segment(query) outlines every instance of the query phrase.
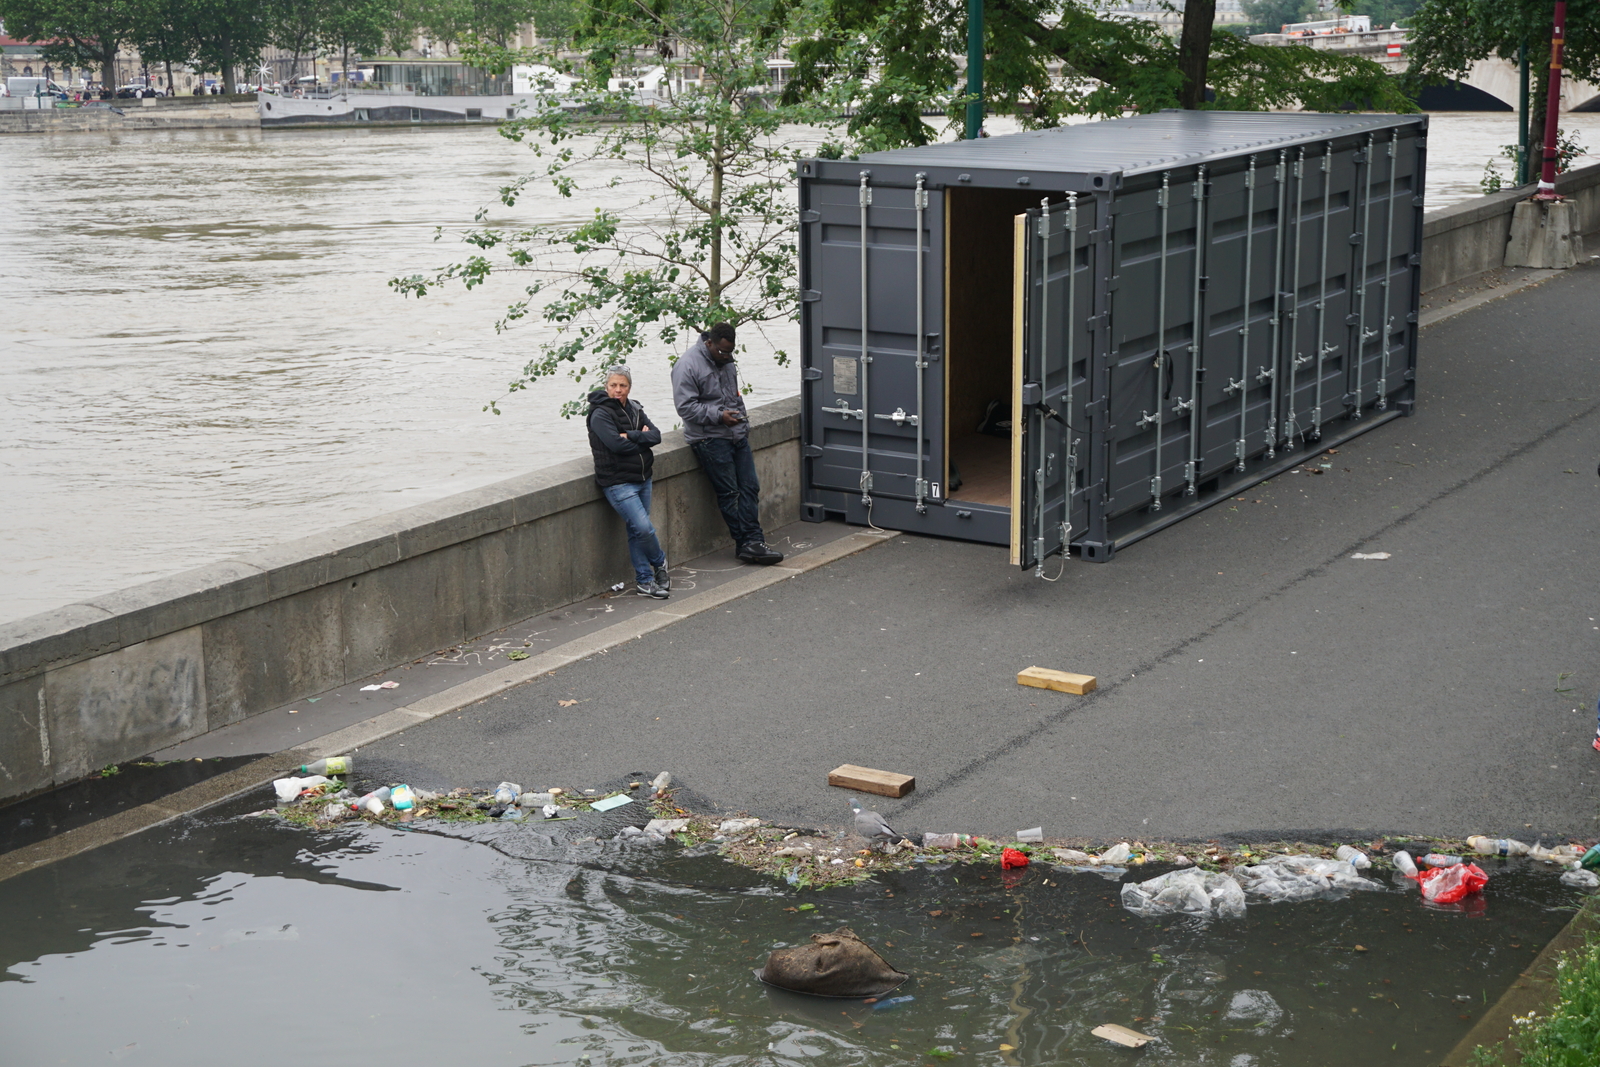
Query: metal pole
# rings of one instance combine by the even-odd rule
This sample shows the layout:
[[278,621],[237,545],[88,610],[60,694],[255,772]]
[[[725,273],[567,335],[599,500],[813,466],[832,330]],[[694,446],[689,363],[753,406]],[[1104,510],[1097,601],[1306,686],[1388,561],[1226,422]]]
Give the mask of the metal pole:
[[1291,174],[1295,180],[1293,238],[1293,258],[1291,266],[1292,279],[1290,289],[1291,298],[1287,316],[1289,320],[1289,376],[1286,392],[1287,399],[1284,428],[1285,452],[1293,449],[1298,431],[1297,414],[1297,375],[1299,367],[1310,360],[1310,356],[1302,357],[1299,350],[1301,333],[1298,321],[1300,301],[1300,268],[1302,253],[1305,158],[1305,148],[1301,146]]
[[1390,283],[1393,267],[1394,208],[1396,184],[1397,152],[1399,129],[1394,129],[1391,134],[1387,152],[1389,160],[1388,186],[1384,250],[1383,273],[1380,285],[1383,291],[1382,336],[1380,344],[1380,364],[1376,405],[1378,410],[1387,410],[1387,401],[1390,346],[1393,332],[1393,320],[1390,313]]
[[1242,324],[1238,332],[1240,339],[1240,378],[1236,381],[1230,381],[1225,393],[1238,392],[1240,399],[1238,434],[1236,445],[1236,471],[1243,472],[1246,468],[1248,402],[1250,313],[1250,285],[1252,278],[1252,266],[1256,165],[1256,156],[1251,154],[1245,177],[1246,198],[1243,270],[1241,286]]
[[1161,510],[1164,421],[1162,406],[1164,397],[1162,384],[1166,373],[1166,323],[1169,211],[1171,195],[1169,174],[1164,173],[1158,199],[1160,237],[1159,241],[1158,290],[1156,329],[1156,350],[1153,364],[1155,393],[1152,413],[1139,421],[1153,423],[1155,428],[1154,469],[1150,483],[1151,507],[1152,512]]
[[1282,223],[1285,216],[1287,181],[1287,152],[1280,149],[1275,173],[1277,188],[1276,234],[1273,276],[1274,282],[1273,311],[1271,324],[1270,363],[1257,375],[1257,380],[1271,380],[1270,397],[1265,434],[1266,455],[1269,460],[1276,457],[1280,385],[1279,375],[1282,334],[1281,327],[1284,314],[1282,300],[1283,258],[1288,234]]
[[1370,275],[1369,252],[1371,184],[1375,149],[1375,134],[1368,134],[1365,151],[1362,155],[1363,185],[1362,216],[1355,255],[1355,268],[1357,307],[1356,338],[1354,346],[1355,378],[1353,409],[1349,416],[1352,420],[1361,418],[1365,391],[1364,367],[1366,342],[1378,333],[1367,326],[1367,292]]
[[1333,143],[1328,141],[1321,162],[1323,177],[1319,279],[1319,295],[1317,305],[1317,332],[1316,377],[1311,432],[1312,440],[1321,438],[1321,430],[1326,356],[1337,349],[1326,341],[1326,316],[1327,302],[1329,222]]
[[1566,0],[1555,0],[1550,68],[1546,109],[1542,172],[1534,200],[1558,200],[1554,185],[1558,158],[1557,142],[1566,13]]
[[861,171],[859,193],[860,256],[860,316],[861,320],[860,359],[861,420],[862,424],[860,491],[870,519],[872,479],[870,464],[869,437],[870,432],[869,367],[871,360],[869,349],[868,226],[868,210],[872,200],[872,190],[869,184],[870,171]]
[[928,197],[925,187],[926,173],[917,173],[915,194],[917,234],[916,245],[916,316],[917,320],[916,359],[917,381],[916,385],[917,409],[915,424],[917,429],[915,495],[916,514],[923,515],[927,513],[926,498],[928,487],[924,469],[924,453],[926,418],[925,413],[925,372],[927,365],[926,355],[924,254],[925,220]]
[[1205,218],[1206,166],[1201,165],[1197,169],[1192,195],[1195,207],[1194,277],[1192,296],[1189,399],[1175,403],[1174,412],[1179,414],[1187,407],[1190,416],[1188,434],[1189,440],[1188,459],[1185,466],[1186,495],[1196,496],[1202,422],[1202,408],[1200,395],[1202,347],[1207,332],[1203,320],[1203,299],[1208,279],[1204,274],[1203,249],[1207,239]]
[[984,113],[984,23],[983,0],[967,0],[968,24],[967,72],[966,91],[971,100],[967,103],[964,139],[977,139],[981,135]]
[[[1041,198],[1041,213],[1037,230],[1040,248],[1038,304],[1039,308],[1039,327],[1038,342],[1040,355],[1041,391],[1048,388],[1049,347],[1050,229],[1051,214],[1049,197]],[[1034,550],[1036,561],[1035,576],[1042,578],[1044,566],[1045,508],[1045,478],[1049,463],[1042,463],[1036,474],[1036,532]],[[1029,416],[1034,422],[1041,455],[1046,447],[1045,435],[1047,418],[1044,406],[1035,408]],[[1070,509],[1070,484],[1066,504]],[[1064,559],[1068,550],[1063,542]]]
[[1529,150],[1530,146],[1529,115],[1530,100],[1529,67],[1527,41],[1523,40],[1519,47],[1519,81],[1517,185],[1527,184],[1530,178],[1530,165]]
[[[1075,333],[1078,327],[1075,302],[1076,268],[1077,194],[1069,191],[1067,198],[1066,248],[1068,259],[1066,283],[1065,354],[1067,381],[1065,401],[1068,441],[1066,452],[1066,482],[1065,487],[1067,520],[1064,531],[1064,544],[1070,546],[1072,498],[1076,483],[1077,455],[1077,439],[1071,437],[1073,430],[1070,424],[1074,416]],[[1069,547],[1064,549],[1064,556],[1069,553]]]

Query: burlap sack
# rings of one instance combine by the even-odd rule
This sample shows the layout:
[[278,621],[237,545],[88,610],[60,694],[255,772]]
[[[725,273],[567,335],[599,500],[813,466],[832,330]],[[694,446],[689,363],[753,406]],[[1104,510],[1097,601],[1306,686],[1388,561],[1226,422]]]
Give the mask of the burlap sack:
[[848,928],[840,928],[832,933],[811,935],[811,944],[774,951],[758,975],[762,981],[774,986],[809,994],[837,997],[872,997],[888,992],[907,980],[909,975],[896,970]]

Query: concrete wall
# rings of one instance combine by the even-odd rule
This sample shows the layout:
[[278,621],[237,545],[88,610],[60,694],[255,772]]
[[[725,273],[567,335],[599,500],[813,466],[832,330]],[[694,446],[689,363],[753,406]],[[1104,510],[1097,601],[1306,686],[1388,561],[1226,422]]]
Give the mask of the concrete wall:
[[[623,526],[594,485],[592,462],[584,458],[0,626],[0,798],[24,794],[151,751],[602,591],[607,584],[631,573]],[[687,559],[728,543],[711,488],[676,431],[656,450],[654,515],[670,559]],[[797,520],[799,512],[799,403],[797,397],[751,411],[751,432],[762,488],[763,523],[773,528]]]
[[100,106],[69,108],[0,110],[0,133],[38,133],[119,130],[243,128],[260,128],[259,112],[253,99],[246,103],[211,103],[184,105],[157,100],[120,100],[111,102],[118,110]]
[[[1504,265],[1504,257],[1515,203],[1530,196],[1536,188],[1530,184],[1431,212],[1425,216],[1421,290],[1425,292]],[[1580,232],[1586,234],[1600,229],[1600,163],[1570,172],[1557,178],[1557,191],[1578,205]]]

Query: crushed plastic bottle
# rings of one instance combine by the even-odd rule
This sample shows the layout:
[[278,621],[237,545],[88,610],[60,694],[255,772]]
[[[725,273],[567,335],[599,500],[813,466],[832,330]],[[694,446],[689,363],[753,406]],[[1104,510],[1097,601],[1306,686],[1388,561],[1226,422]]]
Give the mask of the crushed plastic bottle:
[[352,810],[366,810],[376,814],[381,814],[384,809],[384,805],[392,793],[391,787],[384,786],[372,791],[351,802]]
[[1514,839],[1492,839],[1482,835],[1474,835],[1466,839],[1467,844],[1477,853],[1483,855],[1516,856],[1529,854],[1530,846]]
[[508,782],[501,782],[495,789],[493,797],[495,804],[503,806],[515,803],[522,792],[521,786]]
[[311,764],[301,766],[298,771],[303,775],[346,775],[351,772],[352,764],[350,757],[338,756],[318,760]]
[[879,1001],[872,1005],[873,1011],[879,1011],[892,1009],[916,1001],[914,996],[906,995]]
[[1349,845],[1340,845],[1336,850],[1335,854],[1336,858],[1346,861],[1358,870],[1371,868],[1371,860],[1365,853]]
[[554,802],[554,794],[547,792],[524,792],[516,800],[517,806],[526,810],[534,810]]
[[1462,857],[1452,855],[1436,853],[1429,853],[1421,857],[1421,863],[1431,868],[1444,868],[1456,866],[1462,864]]
[[1414,878],[1418,876],[1418,867],[1407,851],[1401,850],[1394,855],[1395,867],[1404,875]]
[[924,833],[921,847],[928,848],[951,849],[961,847],[970,847],[974,841],[972,835],[957,833]]
[[672,777],[669,771],[662,771],[652,781],[652,787],[657,793],[662,792],[669,788],[672,782]]

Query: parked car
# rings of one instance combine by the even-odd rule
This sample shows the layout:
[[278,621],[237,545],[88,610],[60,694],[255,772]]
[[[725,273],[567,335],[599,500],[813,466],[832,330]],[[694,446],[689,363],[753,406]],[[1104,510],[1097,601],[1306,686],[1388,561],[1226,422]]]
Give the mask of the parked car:
[[118,88],[115,94],[117,98],[128,98],[133,99],[147,97],[160,97],[164,95],[158,87],[141,84],[130,84]]

